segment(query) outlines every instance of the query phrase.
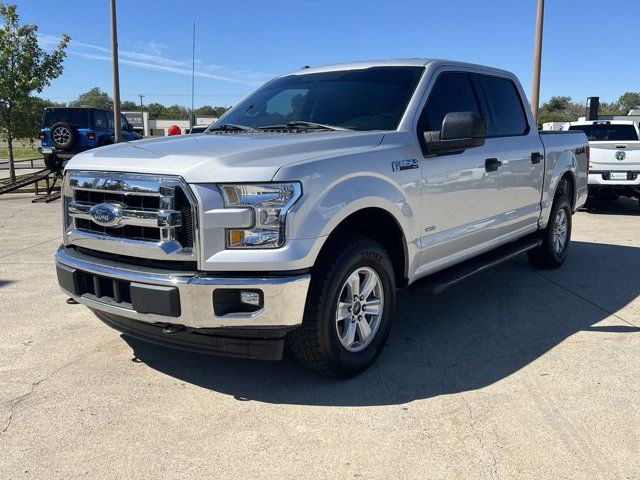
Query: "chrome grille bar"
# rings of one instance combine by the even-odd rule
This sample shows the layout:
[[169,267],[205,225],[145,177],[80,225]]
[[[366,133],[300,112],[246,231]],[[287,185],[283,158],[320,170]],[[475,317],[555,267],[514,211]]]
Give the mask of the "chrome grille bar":
[[[121,208],[121,220],[118,225],[112,228],[120,228],[129,225],[148,227],[180,227],[182,224],[182,212],[173,210],[144,210]],[[73,218],[79,218],[92,221],[92,217],[89,210],[96,204],[78,201],[71,201],[68,206],[68,213]]]

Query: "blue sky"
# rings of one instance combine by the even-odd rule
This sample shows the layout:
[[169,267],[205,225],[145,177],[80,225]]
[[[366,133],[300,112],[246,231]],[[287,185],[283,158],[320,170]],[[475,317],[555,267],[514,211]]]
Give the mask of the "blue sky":
[[[501,67],[516,72],[530,94],[536,0],[476,0],[324,1],[246,0],[234,2],[209,1],[119,0],[118,9],[122,99],[138,100],[137,94],[146,94],[145,102],[190,104],[191,73],[191,28],[196,21],[196,104],[231,105],[264,81],[275,75],[298,69],[301,65],[315,65],[362,59],[414,57],[450,58]],[[626,91],[640,91],[640,44],[637,37],[640,0],[547,0],[541,94],[543,101],[553,95],[570,95],[577,101],[584,101],[587,96],[598,95],[605,100],[613,100]],[[18,5],[22,21],[39,24],[42,46],[52,45],[63,32],[73,38],[63,75],[41,94],[59,101],[68,101],[95,85],[111,94],[109,0],[62,0],[14,0]]]

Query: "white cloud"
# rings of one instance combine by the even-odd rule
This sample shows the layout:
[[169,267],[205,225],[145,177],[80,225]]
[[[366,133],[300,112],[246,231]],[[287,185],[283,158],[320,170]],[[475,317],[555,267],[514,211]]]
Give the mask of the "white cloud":
[[[171,59],[165,56],[164,52],[168,47],[162,43],[152,42],[141,42],[136,45],[141,51],[119,49],[119,63],[139,68],[182,75],[192,75],[191,61]],[[218,65],[208,64],[196,60],[195,77],[247,85],[252,86],[258,86],[274,76],[266,73],[247,70],[238,70]],[[68,49],[68,54],[96,61],[111,61],[111,49],[101,46],[72,40]],[[48,34],[39,34],[38,38],[41,46],[46,49],[54,48],[58,44],[60,37]]]

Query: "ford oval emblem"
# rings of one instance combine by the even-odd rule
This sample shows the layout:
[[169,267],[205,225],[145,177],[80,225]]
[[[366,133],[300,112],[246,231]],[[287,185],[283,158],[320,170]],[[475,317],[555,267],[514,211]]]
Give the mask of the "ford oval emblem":
[[94,223],[106,227],[115,227],[119,225],[122,219],[121,207],[119,204],[107,203],[101,203],[95,205],[90,209],[89,213]]

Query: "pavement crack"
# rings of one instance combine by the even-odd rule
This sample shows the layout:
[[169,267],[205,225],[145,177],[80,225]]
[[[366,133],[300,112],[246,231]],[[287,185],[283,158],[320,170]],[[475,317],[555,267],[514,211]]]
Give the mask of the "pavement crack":
[[577,297],[591,305],[608,314],[618,319],[623,322],[632,327],[638,327],[638,326],[623,318],[616,313],[596,303],[582,295],[576,292],[556,281],[544,275],[537,271],[533,270],[533,273],[542,278],[546,280],[556,286]]
[[494,451],[486,445],[483,437],[481,433],[477,431],[476,426],[477,421],[474,417],[472,407],[464,394],[460,391],[460,396],[466,405],[469,417],[469,427],[471,431],[476,439],[481,450],[491,458],[490,475],[491,479],[500,479],[499,468],[499,463]]
[[27,247],[7,254],[2,256],[0,256],[0,260],[16,254],[19,253],[23,252],[31,248],[36,247],[61,238],[59,234],[58,236],[55,237],[33,245],[31,245]]
[[1,435],[7,432],[13,423],[13,417],[17,407],[23,403],[32,396],[36,388],[44,382],[48,380],[62,370],[77,363],[88,356],[98,351],[99,350],[94,350],[78,357],[71,361],[66,363],[38,380],[34,382],[32,382],[30,390],[26,393],[18,396],[7,402],[10,406],[9,414],[0,433]]

